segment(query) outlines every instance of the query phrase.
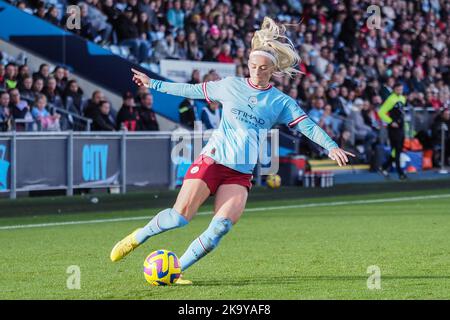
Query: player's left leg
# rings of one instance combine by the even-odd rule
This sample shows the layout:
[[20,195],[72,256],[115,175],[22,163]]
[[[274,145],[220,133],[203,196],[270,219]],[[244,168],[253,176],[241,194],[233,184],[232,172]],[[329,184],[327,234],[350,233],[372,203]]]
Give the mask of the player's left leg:
[[182,271],[184,271],[207,254],[217,247],[222,237],[228,233],[233,225],[236,224],[244,211],[248,196],[248,191],[246,187],[236,184],[224,184],[219,187],[216,194],[215,203],[215,214],[209,226],[199,237],[194,240],[180,259]]

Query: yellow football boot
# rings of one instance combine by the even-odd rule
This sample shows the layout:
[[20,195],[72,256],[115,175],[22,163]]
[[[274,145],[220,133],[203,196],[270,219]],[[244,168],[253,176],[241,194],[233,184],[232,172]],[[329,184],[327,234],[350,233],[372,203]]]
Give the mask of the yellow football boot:
[[182,274],[177,281],[174,283],[177,285],[191,285],[194,283],[190,280],[184,279]]
[[110,255],[111,261],[115,262],[120,260],[132,251],[137,247],[139,246],[139,244],[136,240],[135,236],[136,234],[140,229],[141,228],[137,229],[132,233],[127,236],[116,244],[112,250]]

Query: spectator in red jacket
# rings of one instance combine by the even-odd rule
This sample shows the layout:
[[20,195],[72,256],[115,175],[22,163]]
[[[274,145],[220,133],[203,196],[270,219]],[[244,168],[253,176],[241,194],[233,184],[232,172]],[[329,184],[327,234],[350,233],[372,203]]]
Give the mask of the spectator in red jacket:
[[123,102],[122,106],[117,115],[116,126],[117,130],[136,131],[138,128],[138,124],[140,120],[139,112],[136,108],[134,97],[131,92],[126,92],[123,96]]

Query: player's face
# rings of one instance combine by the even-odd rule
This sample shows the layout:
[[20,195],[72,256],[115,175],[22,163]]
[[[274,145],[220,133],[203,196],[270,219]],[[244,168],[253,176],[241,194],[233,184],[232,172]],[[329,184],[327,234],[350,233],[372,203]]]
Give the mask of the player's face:
[[250,78],[253,84],[263,87],[267,86],[274,71],[275,71],[275,67],[273,63],[269,58],[262,56],[256,55],[252,55],[249,60],[249,64],[248,65],[250,74]]

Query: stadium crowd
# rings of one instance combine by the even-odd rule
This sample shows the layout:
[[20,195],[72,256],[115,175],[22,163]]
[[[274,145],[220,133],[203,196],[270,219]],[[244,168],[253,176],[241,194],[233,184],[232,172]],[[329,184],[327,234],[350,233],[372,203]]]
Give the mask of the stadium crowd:
[[[432,114],[422,129],[423,143],[439,143],[441,122],[448,123],[450,100],[450,61],[449,52],[450,2],[443,0],[408,1],[404,0],[303,0],[257,0],[241,1],[219,0],[87,0],[83,1],[59,0],[48,1],[21,0],[13,1],[18,7],[64,28],[68,19],[77,13],[73,10],[66,14],[65,7],[76,4],[81,7],[81,29],[75,31],[80,35],[105,46],[113,44],[128,47],[131,53],[129,58],[135,62],[156,64],[162,59],[181,59],[236,63],[238,76],[248,76],[247,62],[253,33],[267,15],[289,25],[287,33],[303,59],[298,67],[304,74],[293,79],[285,78],[274,79],[273,85],[297,100],[304,110],[335,139],[357,152],[366,162],[379,140],[383,124],[377,112],[396,84],[402,84],[407,106],[415,108],[421,114]],[[76,102],[79,89],[58,86],[60,80],[55,79],[62,96],[73,96]],[[33,82],[30,89],[30,80],[26,80],[26,90],[38,91],[41,86],[48,87],[47,83]],[[381,20],[374,19],[374,13],[367,10],[371,4],[379,7]],[[202,78],[193,75],[192,83],[215,79],[209,74]],[[0,83],[3,67],[7,79],[12,71],[0,65]],[[185,100],[179,110],[189,110],[191,102]],[[215,112],[215,105],[208,110]],[[356,151],[355,145],[363,146]]]
[[20,131],[57,131],[67,129],[77,129],[74,117],[81,119],[90,119],[92,124],[91,129],[95,131],[114,131],[123,129],[133,131],[159,131],[159,125],[153,107],[153,96],[146,90],[141,90],[135,95],[127,91],[123,96],[123,103],[119,111],[115,112],[110,103],[101,90],[95,90],[90,98],[86,97],[76,80],[71,78],[70,71],[62,66],[56,66],[51,72],[48,64],[42,64],[37,72],[31,72],[27,64],[20,64],[12,62],[2,63],[3,58],[0,50],[0,131],[5,131],[13,129]]

